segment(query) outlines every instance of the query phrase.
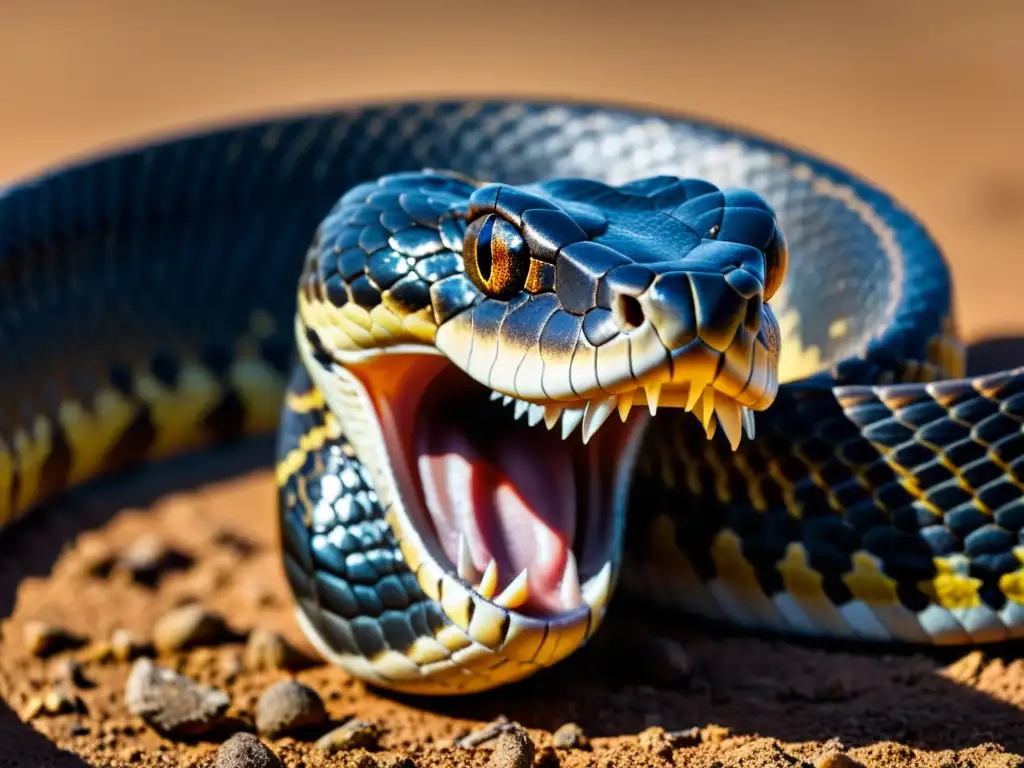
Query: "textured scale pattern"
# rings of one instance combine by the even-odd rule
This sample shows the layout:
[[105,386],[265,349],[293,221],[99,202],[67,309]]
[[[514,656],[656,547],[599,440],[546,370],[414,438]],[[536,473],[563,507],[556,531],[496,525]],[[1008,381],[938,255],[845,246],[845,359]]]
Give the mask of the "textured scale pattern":
[[300,282],[300,302],[326,338],[318,340],[334,349],[358,349],[433,338],[438,325],[480,298],[465,276],[459,254],[465,226],[453,219],[439,230],[434,224],[450,206],[466,200],[473,188],[466,182],[441,174],[415,175],[415,185],[409,185],[411,175],[401,174],[356,186],[339,200],[319,227]]
[[[365,471],[330,415],[315,396],[307,374],[299,367],[288,392],[297,406],[305,395],[306,407],[293,407],[282,425],[278,451],[282,457],[297,451],[302,461],[297,470],[289,469],[279,487],[285,569],[301,610],[338,653],[372,658],[389,649],[405,654],[419,637],[431,638],[448,623],[438,605],[424,596],[413,574],[408,568]],[[304,444],[303,437],[319,434],[313,444]]]
[[[925,230],[885,193],[816,158],[727,128],[660,114],[589,105],[459,102],[371,106],[223,128],[79,164],[0,189],[0,522],[4,522],[91,478],[204,444],[275,428],[292,363],[295,308],[307,302],[336,347],[365,348],[390,340],[432,341],[446,321],[479,300],[454,257],[464,230],[420,226],[473,188],[469,178],[522,186],[553,177],[585,177],[615,185],[664,174],[752,189],[770,202],[778,214],[792,253],[790,273],[772,304],[782,332],[782,385],[776,402],[757,418],[757,436],[732,453],[721,437],[709,441],[692,415],[665,408],[651,421],[633,486],[620,586],[644,599],[748,626],[790,632],[931,643],[984,642],[1024,634],[1023,370],[964,380],[946,265]],[[367,678],[423,691],[471,690],[482,675],[509,681],[568,653],[545,634],[517,648],[506,627],[471,625],[470,603],[448,611],[438,581],[404,555],[386,507],[339,424],[299,370],[286,399],[278,453],[283,555],[301,618],[327,655],[346,656]],[[468,180],[439,174],[426,188],[393,200],[379,179],[425,168],[448,168]],[[585,328],[595,346],[603,331],[598,315]]]

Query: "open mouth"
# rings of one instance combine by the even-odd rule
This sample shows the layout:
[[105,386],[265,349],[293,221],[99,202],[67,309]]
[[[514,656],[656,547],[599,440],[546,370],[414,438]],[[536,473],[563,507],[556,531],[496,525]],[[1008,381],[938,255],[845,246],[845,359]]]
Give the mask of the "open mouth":
[[446,613],[466,632],[482,602],[521,623],[540,622],[546,632],[552,625],[583,624],[588,636],[602,617],[617,574],[632,467],[648,415],[661,405],[692,411],[712,437],[719,423],[735,446],[742,432],[753,437],[753,413],[717,388],[726,380],[698,373],[727,368],[698,341],[672,367],[695,378],[657,381],[605,399],[540,403],[518,400],[486,388],[441,354],[395,348],[365,356],[350,356],[343,365],[306,334],[298,335],[310,369],[360,457],[377,479],[377,490],[406,561],[424,592],[444,605]]
[[[615,563],[620,523],[614,506],[617,478],[623,476],[623,462],[640,417],[610,420],[585,444],[578,434],[562,437],[563,429],[544,429],[544,407],[500,397],[474,382],[451,365],[440,371],[423,390],[411,438],[406,443],[407,459],[418,475],[421,502],[436,543],[456,575],[482,597],[504,608],[535,617],[561,615],[603,606]],[[550,413],[548,425],[558,427]]]
[[410,645],[371,659],[372,670],[359,660],[346,659],[362,674],[411,689],[441,692],[476,690],[527,676],[570,655],[590,638],[602,622],[618,577],[633,470],[649,418],[660,405],[692,411],[712,437],[718,424],[735,448],[742,432],[753,437],[751,408],[774,393],[774,374],[768,344],[755,344],[752,331],[745,332],[753,349],[745,370],[729,364],[729,352],[718,353],[697,339],[614,395],[601,391],[597,399],[522,401],[491,390],[443,353],[421,345],[396,345],[365,352],[334,351],[297,317],[297,338],[302,359],[359,460],[368,471],[403,562],[426,597],[436,604],[447,623]]

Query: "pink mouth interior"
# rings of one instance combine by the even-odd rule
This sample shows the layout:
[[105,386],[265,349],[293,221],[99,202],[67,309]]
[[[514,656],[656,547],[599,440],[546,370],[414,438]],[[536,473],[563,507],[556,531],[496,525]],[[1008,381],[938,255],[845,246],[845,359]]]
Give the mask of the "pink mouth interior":
[[427,510],[432,518],[440,545],[454,565],[459,559],[459,533],[465,534],[476,571],[481,574],[493,557],[499,570],[497,594],[527,568],[529,593],[528,601],[515,609],[525,613],[551,613],[569,609],[560,594],[562,579],[577,532],[577,515],[586,494],[579,486],[569,442],[580,438],[577,434],[563,442],[557,429],[549,432],[543,426],[531,427],[520,421],[512,421],[510,408],[507,416],[463,407],[467,417],[458,420],[450,414],[431,414],[418,420],[414,447]]

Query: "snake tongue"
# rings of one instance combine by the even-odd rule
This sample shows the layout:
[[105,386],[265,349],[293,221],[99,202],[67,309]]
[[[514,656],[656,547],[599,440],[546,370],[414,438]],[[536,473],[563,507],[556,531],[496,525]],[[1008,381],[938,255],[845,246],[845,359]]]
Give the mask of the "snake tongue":
[[497,566],[498,582],[497,595],[525,569],[527,573],[528,598],[516,608],[523,612],[557,612],[576,606],[566,606],[559,590],[575,535],[577,498],[572,459],[568,446],[552,434],[515,424],[502,426],[501,433],[479,430],[479,416],[476,427],[426,418],[418,431],[418,467],[426,504],[441,545],[453,565],[459,561],[460,534],[464,536],[476,571],[481,574],[493,558]]

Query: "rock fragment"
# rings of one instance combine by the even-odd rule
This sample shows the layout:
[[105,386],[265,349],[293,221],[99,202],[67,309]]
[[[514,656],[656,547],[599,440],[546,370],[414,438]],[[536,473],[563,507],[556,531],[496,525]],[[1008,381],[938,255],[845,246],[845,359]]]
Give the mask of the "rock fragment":
[[327,719],[327,713],[323,701],[315,690],[295,680],[284,680],[273,685],[266,689],[257,702],[256,721],[257,730],[268,737],[273,738],[288,732],[292,732],[324,723]]
[[128,708],[131,713],[142,718],[149,726],[165,735],[177,737],[203,735],[222,723],[231,699],[221,690],[200,684],[169,669],[158,666],[149,658],[141,658],[134,663],[125,686],[124,697]]
[[552,744],[555,748],[564,749],[589,749],[590,746],[589,741],[582,728],[576,723],[573,722],[569,723],[565,723],[554,732],[552,738]]
[[535,752],[535,745],[527,732],[520,726],[517,725],[503,732],[498,738],[488,763],[489,768],[532,768]]
[[316,742],[316,748],[328,754],[351,749],[375,749],[378,745],[381,733],[380,728],[375,724],[361,719],[353,719],[327,733]]
[[58,684],[49,689],[43,697],[43,709],[48,713],[54,715],[75,712],[86,712],[86,707],[81,698],[66,685]]
[[234,735],[222,744],[219,750],[215,764],[216,768],[280,768],[281,764],[276,754],[253,734],[241,732]]
[[815,768],[864,768],[864,765],[860,762],[843,753],[836,750],[830,750],[816,759],[814,764]]
[[110,646],[114,658],[120,661],[130,661],[140,654],[140,647],[133,633],[129,630],[123,628],[115,630],[111,637]]
[[517,723],[513,723],[503,714],[484,726],[454,740],[452,746],[459,748],[475,748],[483,745],[493,740],[506,731],[519,727]]
[[261,628],[256,628],[250,632],[245,648],[244,655],[245,667],[252,671],[277,670],[296,670],[309,665],[310,659],[289,643],[283,636],[276,632]]
[[197,604],[193,603],[176,608],[165,614],[155,623],[153,630],[153,641],[157,653],[168,653],[208,645],[215,645],[233,639],[234,635],[221,615],[208,610]]

